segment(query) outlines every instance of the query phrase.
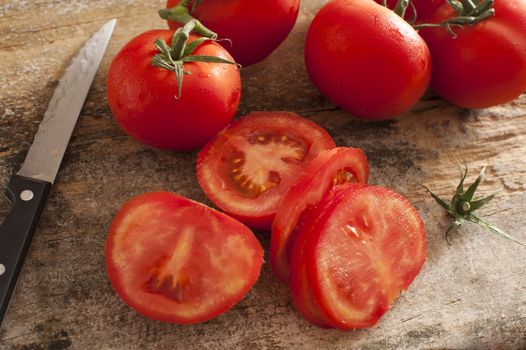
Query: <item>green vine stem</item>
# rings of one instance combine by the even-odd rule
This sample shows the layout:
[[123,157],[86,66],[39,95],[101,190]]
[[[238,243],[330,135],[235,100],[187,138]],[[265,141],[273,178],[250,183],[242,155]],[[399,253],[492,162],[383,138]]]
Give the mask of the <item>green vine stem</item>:
[[234,62],[230,61],[215,56],[193,55],[193,53],[197,47],[206,41],[215,40],[207,37],[201,37],[189,43],[190,34],[198,25],[196,20],[191,20],[182,27],[176,30],[172,39],[170,46],[163,39],[159,38],[155,41],[155,45],[159,52],[153,58],[151,63],[154,66],[168,70],[175,73],[177,78],[178,90],[176,98],[181,98],[183,79],[184,75],[191,74],[188,72],[184,71],[184,64],[191,62],[203,62],[214,63],[231,64],[238,65]]
[[451,7],[457,12],[457,16],[440,23],[425,23],[412,26],[415,30],[432,27],[444,27],[455,39],[457,35],[451,27],[464,27],[466,24],[471,26],[476,24],[495,15],[494,0],[446,0]]
[[182,0],[179,4],[174,7],[167,9],[162,9],[158,11],[161,18],[168,20],[173,21],[180,24],[184,26],[185,25],[192,21],[195,23],[193,30],[198,35],[212,39],[217,39],[218,35],[214,32],[209,29],[205,26],[197,19],[193,17],[191,13],[195,10],[195,7],[199,4],[200,0]]
[[474,183],[469,186],[467,190],[464,190],[464,184],[468,170],[467,165],[463,171],[459,166],[461,178],[454,195],[449,203],[434,194],[430,189],[423,185],[421,185],[432,197],[454,220],[446,232],[446,239],[449,244],[449,236],[452,231],[460,227],[465,221],[469,221],[478,225],[502,237],[510,240],[521,245],[526,246],[526,244],[514,238],[507,233],[490,223],[483,220],[473,213],[491,201],[495,196],[495,194],[479,199],[474,198],[476,191],[484,176],[485,166],[481,171]]

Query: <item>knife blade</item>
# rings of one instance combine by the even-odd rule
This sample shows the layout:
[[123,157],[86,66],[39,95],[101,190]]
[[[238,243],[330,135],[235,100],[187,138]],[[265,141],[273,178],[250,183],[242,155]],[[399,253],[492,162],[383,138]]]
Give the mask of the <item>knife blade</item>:
[[94,78],[107,47],[116,23],[114,19],[105,24],[87,40],[67,67],[56,89],[23,164],[18,172],[10,178],[6,190],[6,194],[11,203],[11,210],[0,226],[0,328],[4,319],[29,247],[52,186],[54,182],[72,133]]

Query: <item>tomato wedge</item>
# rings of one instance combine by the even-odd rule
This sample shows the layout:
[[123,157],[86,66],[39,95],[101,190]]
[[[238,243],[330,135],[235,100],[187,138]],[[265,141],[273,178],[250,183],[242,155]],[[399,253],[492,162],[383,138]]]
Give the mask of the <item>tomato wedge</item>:
[[205,321],[215,317],[228,310],[241,300],[258,279],[263,261],[263,250],[259,242],[250,230],[238,221],[201,204],[168,192],[147,193],[135,198],[125,204],[112,223],[106,246],[106,263],[110,280],[115,290],[128,305],[143,315],[152,319],[181,324],[191,324]]
[[219,134],[202,149],[198,156],[197,165],[198,182],[208,198],[220,208],[253,228],[262,229],[270,229],[272,222],[284,195],[300,175],[304,166],[321,152],[335,147],[334,141],[326,131],[313,122],[294,113],[286,112],[256,112],[243,117]]
[[369,172],[367,158],[361,149],[340,147],[322,152],[306,166],[303,174],[291,188],[285,196],[273,222],[270,252],[270,262],[275,275],[283,282],[288,282],[289,276],[289,266],[290,256],[296,235],[301,223],[302,215],[307,208],[316,206],[321,199],[331,190],[345,182],[367,183]]
[[[299,232],[297,240],[300,244],[295,245],[293,249],[294,267],[298,266],[297,259],[303,259],[307,272],[307,278],[316,307],[329,326],[345,330],[373,326],[388,309],[401,292],[407,288],[420,271],[426,257],[426,241],[424,225],[415,208],[402,196],[386,188],[349,184],[334,199],[317,220],[315,226],[305,227]],[[291,272],[291,283],[303,280],[298,274],[305,274],[300,268],[293,268]]]

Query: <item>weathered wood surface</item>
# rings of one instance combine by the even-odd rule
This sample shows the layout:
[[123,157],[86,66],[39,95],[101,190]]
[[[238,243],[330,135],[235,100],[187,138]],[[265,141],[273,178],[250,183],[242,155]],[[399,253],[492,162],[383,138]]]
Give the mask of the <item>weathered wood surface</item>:
[[[328,104],[309,83],[302,61],[302,46],[308,25],[315,12],[326,1],[304,0],[299,21],[286,42],[265,62],[243,70],[244,93],[240,113],[256,110],[288,110],[300,112],[327,128],[339,144],[363,147],[370,158],[372,183],[391,186],[414,202],[425,220],[428,233],[428,259],[422,272],[411,287],[395,304],[392,310],[372,329],[347,333],[316,328],[303,321],[294,308],[286,287],[276,282],[266,264],[259,282],[244,300],[223,316],[201,325],[181,326],[160,323],[143,318],[127,307],[114,293],[107,279],[104,264],[104,245],[109,223],[121,204],[131,196],[147,191],[166,189],[209,204],[199,188],[194,173],[195,153],[174,153],[148,148],[129,138],[121,131],[111,116],[105,97],[105,79],[109,63],[120,47],[133,36],[145,30],[166,26],[154,13],[164,2],[141,0],[1,0],[0,29],[0,185],[4,186],[9,176],[18,169],[32,140],[55,86],[70,58],[90,34],[111,18],[119,18],[118,26],[84,108],[23,271],[9,314],[0,333],[0,349],[124,349],[279,348],[376,349],[401,348],[526,349],[526,249],[492,235],[468,223],[454,238],[450,247],[443,238],[449,221],[432,200],[418,187],[418,183],[425,183],[442,195],[449,196],[457,182],[457,172],[451,157],[452,153],[475,168],[488,165],[489,180],[481,186],[485,193],[496,187],[503,189],[497,200],[483,210],[484,217],[526,241],[526,95],[507,105],[479,111],[461,110],[429,94],[415,109],[395,121],[372,123],[360,121]],[[266,248],[269,243],[268,234],[262,232],[257,234]],[[0,215],[4,216],[9,208],[7,200],[0,204]]]

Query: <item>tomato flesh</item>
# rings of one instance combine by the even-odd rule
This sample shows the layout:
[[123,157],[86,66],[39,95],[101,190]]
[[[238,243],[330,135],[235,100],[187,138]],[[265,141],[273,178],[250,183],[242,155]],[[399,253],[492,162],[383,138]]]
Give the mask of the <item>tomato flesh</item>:
[[354,148],[346,148],[342,147],[325,151],[321,153],[307,165],[302,175],[286,194],[273,222],[270,255],[271,265],[276,276],[283,282],[288,282],[290,254],[302,215],[307,208],[316,206],[321,199],[330,191],[339,185],[347,182],[368,183],[368,160],[362,150]]
[[[301,230],[297,239],[302,241],[308,240],[303,252],[303,258],[307,263],[308,278],[314,297],[321,313],[330,326],[346,330],[373,326],[390,307],[401,291],[407,288],[420,271],[426,256],[426,242],[424,225],[415,208],[402,196],[386,188],[348,184],[324,212],[318,220],[316,225]],[[302,272],[291,269],[291,281],[297,280],[296,274]],[[294,246],[295,251],[302,246]],[[293,251],[293,256],[300,254]]]
[[235,305],[257,281],[263,261],[263,250],[259,242],[248,228],[237,221],[208,207],[171,193],[160,192],[145,194],[135,198],[125,204],[112,223],[106,247],[106,261],[110,280],[114,288],[124,301],[140,313],[150,318],[163,321],[184,324],[203,322],[219,315]]
[[336,147],[334,142],[327,132],[314,123],[293,113],[287,112],[256,112],[242,118],[220,133],[202,149],[198,156],[197,169],[199,183],[209,199],[226,212],[252,227],[260,229],[269,229],[285,192],[290,188],[306,164],[322,151]]

